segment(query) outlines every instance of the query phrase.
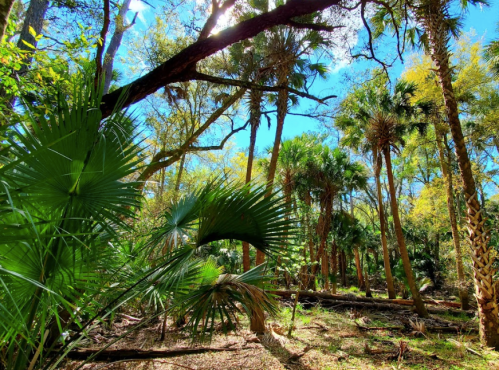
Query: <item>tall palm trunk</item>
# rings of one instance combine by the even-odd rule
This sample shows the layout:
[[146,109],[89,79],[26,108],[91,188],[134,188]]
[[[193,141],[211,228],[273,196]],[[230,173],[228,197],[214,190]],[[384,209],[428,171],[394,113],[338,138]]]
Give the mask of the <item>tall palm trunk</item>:
[[[267,182],[267,197],[271,194],[273,186],[277,165],[278,158],[281,144],[283,128],[288,106],[288,98],[289,94],[288,91],[283,89],[278,92],[277,105],[277,124],[275,138],[269,166]],[[278,84],[280,86],[288,86],[288,69],[286,65],[282,65],[279,71]],[[265,256],[263,252],[257,251],[256,262],[256,266],[264,262]]]
[[4,35],[8,23],[8,19],[10,14],[11,9],[14,3],[14,0],[0,0],[0,42],[1,42]]
[[375,157],[377,157],[376,171],[375,172],[377,192],[379,213],[380,227],[381,238],[383,253],[383,258],[387,285],[388,297],[390,299],[396,299],[396,295],[394,287],[393,279],[391,271],[389,254],[386,235],[386,230],[385,213],[383,203],[381,184],[380,179],[381,161],[381,157],[376,154],[375,153]]
[[[245,182],[250,183],[252,176],[252,170],[254,158],[256,143],[257,131],[260,123],[261,111],[261,103],[263,95],[263,92],[255,90],[251,90],[250,93],[250,124],[251,128],[250,137],[250,142],[248,152],[248,158],[246,176]],[[251,265],[250,258],[250,246],[248,242],[242,242],[243,254],[243,271],[246,272],[250,269]]]
[[475,180],[472,172],[471,163],[468,155],[460,122],[458,108],[452,84],[452,73],[449,63],[448,38],[445,26],[446,9],[445,4],[440,1],[433,1],[428,4],[425,15],[420,18],[428,34],[431,57],[435,64],[437,73],[442,90],[450,129],[455,145],[456,156],[460,170],[466,202],[469,239],[474,273],[475,293],[478,305],[480,337],[482,344],[499,349],[499,312],[493,278],[495,271],[493,267],[494,260],[493,249],[489,244],[490,235],[485,226],[485,219],[481,205],[478,201]]
[[[309,252],[309,260],[311,264],[315,259],[315,254],[313,236],[313,228],[310,219],[310,211],[312,203],[312,197],[310,191],[306,191],[305,198],[305,204],[307,208],[306,212],[305,219],[307,230],[307,236]],[[311,269],[311,273],[308,277],[307,271],[308,273],[306,258],[304,261],[304,266],[303,271],[304,273],[302,281],[305,286],[313,287],[315,291],[315,277]]]
[[[329,290],[329,268],[327,248],[326,249],[327,239],[331,225],[333,195],[329,192],[326,193],[321,200],[321,211],[323,211],[321,215],[322,219],[319,222],[319,233],[321,238],[321,242],[315,258],[316,262],[321,262],[321,272],[323,276],[324,280],[324,289]],[[315,276],[318,270],[318,264],[315,264],[312,268],[312,275]]]
[[438,132],[438,129],[435,124],[437,144],[443,177],[446,189],[447,197],[447,206],[452,233],[454,247],[456,255],[456,266],[458,278],[460,300],[462,309],[465,310],[469,309],[469,302],[468,293],[465,284],[465,279],[462,258],[459,232],[456,219],[454,197],[454,193],[452,181],[452,172],[448,167],[447,161],[446,159],[442,141],[442,134]]
[[[353,246],[354,255],[358,281],[359,289],[364,289],[365,285],[364,279],[362,271],[360,257],[357,244]],[[352,195],[352,192],[350,192],[350,209],[352,220],[356,221],[355,220],[354,213],[354,203]]]
[[396,195],[396,191],[394,183],[392,168],[390,148],[384,148],[383,153],[385,158],[387,173],[389,184],[390,197],[392,213],[395,231],[397,239],[401,257],[409,287],[411,291],[417,313],[422,317],[428,317],[428,314],[418,290],[415,282],[403,233],[400,220]]

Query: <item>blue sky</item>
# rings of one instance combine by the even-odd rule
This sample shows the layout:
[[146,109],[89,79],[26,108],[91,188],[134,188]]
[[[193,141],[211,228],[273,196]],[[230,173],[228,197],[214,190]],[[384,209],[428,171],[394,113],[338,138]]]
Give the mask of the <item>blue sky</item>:
[[[487,42],[494,38],[498,38],[497,23],[499,20],[499,1],[494,1],[489,8],[471,7],[468,13],[465,17],[464,23],[463,32],[468,32],[473,28],[478,36],[484,36],[485,42]],[[320,97],[336,94],[340,97],[345,94],[348,87],[343,81],[343,76],[346,74],[353,76],[370,67],[376,67],[376,65],[365,62],[357,62],[353,64],[346,66],[330,76],[326,81],[316,81],[311,92]],[[293,137],[307,131],[318,131],[323,130],[323,125],[315,120],[310,118],[293,116],[288,115],[285,122],[283,133],[284,139]],[[261,152],[267,147],[273,145],[275,134],[275,115],[273,115],[272,127],[269,131],[266,119],[262,119],[262,123],[258,132],[257,143],[257,151]],[[249,144],[249,130],[238,133],[235,137],[235,141],[240,150],[245,150]],[[406,66],[399,61],[390,69],[390,75],[394,78],[398,77]],[[306,111],[311,104],[301,97],[299,107],[293,107],[291,111],[298,112]],[[405,60],[410,55],[413,51],[406,53]]]
[[[329,75],[326,81],[317,79],[311,89],[311,93],[318,97],[322,97],[335,94],[340,98],[330,100],[332,106],[348,92],[349,85],[345,81],[345,75],[353,77],[370,68],[377,67],[377,65],[362,60],[348,66],[344,61],[337,64],[330,65],[330,69],[337,71]],[[463,32],[468,32],[473,28],[478,36],[484,36],[485,43],[494,38],[499,38],[497,30],[497,23],[499,19],[499,0],[494,0],[489,7],[476,7],[470,6],[469,13],[465,15]],[[307,131],[319,132],[324,129],[323,124],[313,119],[289,115],[286,119],[283,134],[284,139],[293,137]],[[138,21],[133,30],[137,35],[147,29],[148,25],[154,18],[154,13],[160,9],[153,9],[140,0],[132,0],[128,17],[130,21],[135,12],[139,12]],[[273,145],[275,134],[275,114],[272,114],[272,127],[268,129],[267,120],[263,118],[258,132],[257,143],[257,152],[261,153],[265,148]],[[233,140],[240,151],[246,151],[249,144],[249,129],[234,135]],[[306,99],[300,98],[299,106],[293,107],[292,112],[302,113],[317,104]],[[406,66],[398,60],[390,70],[390,75],[394,78],[399,77]],[[386,47],[381,52],[393,53],[392,48]],[[409,50],[404,57],[408,61],[408,56],[414,52]],[[218,23],[222,24],[226,23],[227,19],[220,19]],[[268,106],[268,110],[274,110],[274,107]],[[332,138],[333,144],[336,138]],[[125,47],[123,52],[127,52]]]

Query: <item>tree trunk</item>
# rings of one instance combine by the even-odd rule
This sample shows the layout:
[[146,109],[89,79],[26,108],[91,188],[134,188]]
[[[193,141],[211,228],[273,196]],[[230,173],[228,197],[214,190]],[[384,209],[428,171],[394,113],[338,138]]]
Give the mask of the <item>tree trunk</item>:
[[174,192],[174,201],[176,202],[178,199],[180,188],[181,181],[183,172],[184,171],[186,154],[184,154],[181,158],[179,165],[176,182]]
[[452,71],[449,64],[448,37],[446,25],[446,19],[445,4],[440,1],[434,1],[426,10],[425,14],[420,17],[427,31],[431,57],[435,64],[445,103],[448,122],[455,145],[457,159],[460,170],[466,202],[469,239],[474,271],[475,294],[477,299],[480,322],[480,339],[483,345],[499,349],[499,312],[493,278],[495,273],[493,266],[494,261],[493,248],[489,245],[490,235],[485,226],[485,219],[482,208],[478,200],[475,182],[460,122],[458,108],[452,84]]
[[23,75],[27,71],[33,57],[34,49],[24,43],[27,42],[36,48],[37,42],[34,36],[30,32],[30,28],[31,26],[37,35],[42,33],[43,29],[43,24],[45,19],[45,15],[48,8],[49,2],[48,0],[31,0],[28,7],[17,45],[21,49],[29,52],[26,56],[18,73]]
[[[305,224],[307,228],[307,237],[309,252],[309,260],[311,264],[315,259],[314,251],[313,232],[311,223],[310,218],[310,211],[312,200],[311,196],[310,191],[306,191],[305,196],[305,204],[307,208],[305,214]],[[302,270],[304,274],[302,278],[303,283],[306,287],[315,289],[315,277],[310,269],[310,276],[308,272],[305,248],[304,249],[304,265]]]
[[[248,150],[248,158],[246,176],[246,184],[250,182],[252,177],[252,170],[254,158],[256,143],[257,132],[260,124],[261,112],[261,103],[263,95],[263,92],[254,90],[250,90],[250,142]],[[242,242],[243,252],[243,269],[246,273],[250,268],[251,263],[250,260],[250,246],[248,242]]]
[[347,260],[345,251],[342,250],[340,253],[341,263],[341,278],[342,286],[345,287],[347,286],[346,269],[347,271]]
[[[389,254],[386,235],[385,211],[384,210],[382,192],[380,179],[381,161],[381,157],[376,155],[377,158],[375,159],[378,163],[376,164],[377,168],[375,172],[378,201],[378,210],[380,222],[380,230],[383,253],[383,257],[385,272],[387,287],[388,295],[389,299],[395,299],[396,295],[391,271]],[[376,261],[377,264],[377,258]]]
[[[364,279],[362,271],[362,266],[357,245],[354,245],[353,248],[355,260],[356,270],[357,271],[358,285],[360,290],[364,289],[365,283],[364,284]],[[353,220],[355,221],[354,212],[354,203],[352,195],[352,192],[350,192],[350,211],[352,219]]]
[[462,310],[466,310],[469,309],[469,301],[467,289],[466,290],[464,271],[461,250],[460,238],[456,216],[455,209],[453,184],[452,181],[452,171],[448,166],[442,141],[442,134],[438,132],[438,128],[435,126],[437,142],[442,173],[446,189],[447,197],[447,207],[452,233],[454,247],[456,255],[456,267],[458,278],[458,287]]
[[[288,96],[289,94],[287,90],[281,90],[278,92],[277,105],[277,124],[275,138],[273,148],[269,165],[269,169],[267,181],[267,196],[270,196],[273,186],[277,165],[278,158],[281,144],[283,128],[288,106]],[[287,86],[288,84],[286,71],[281,71],[280,73],[281,77],[278,79],[278,83],[282,86]],[[257,251],[256,261],[256,265],[259,265],[264,262],[265,256],[263,252]]]
[[10,12],[12,7],[14,3],[14,0],[0,0],[0,44],[6,31],[6,29],[8,22]]
[[399,216],[397,201],[392,170],[390,148],[384,148],[383,153],[385,158],[387,173],[389,184],[391,206],[394,225],[396,235],[401,257],[403,263],[404,269],[409,287],[410,288],[417,312],[422,317],[428,317],[428,313],[422,299],[416,286],[416,282],[415,282],[403,233]]
[[[332,202],[333,195],[325,195],[322,201],[321,212],[322,221],[319,221],[319,234],[321,238],[321,242],[315,260],[317,262],[321,261],[321,272],[323,276],[324,282],[324,289],[329,290],[329,268],[327,248],[326,246],[330,228],[331,228]],[[317,273],[318,268],[318,264],[315,264],[312,268],[312,274],[314,277]],[[333,290],[335,287],[333,284]]]
[[104,57],[103,68],[105,80],[104,81],[104,90],[103,94],[108,94],[112,78],[113,65],[116,54],[121,44],[124,33],[134,24],[138,13],[137,12],[131,24],[127,26],[125,23],[126,17],[127,12],[128,12],[131,0],[125,0],[121,6],[115,21],[115,29],[112,37],[106,50],[105,56]]

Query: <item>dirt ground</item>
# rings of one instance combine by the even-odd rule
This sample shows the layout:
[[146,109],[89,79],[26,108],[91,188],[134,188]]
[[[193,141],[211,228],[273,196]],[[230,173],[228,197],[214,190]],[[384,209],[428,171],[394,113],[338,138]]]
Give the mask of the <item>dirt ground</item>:
[[[298,305],[294,328],[291,337],[287,335],[291,322],[292,303],[284,301],[282,311],[279,317],[267,320],[268,334],[256,336],[247,330],[249,325],[245,319],[241,319],[239,328],[236,332],[225,335],[221,333],[214,335],[211,342],[193,345],[189,334],[169,325],[166,339],[160,342],[161,321],[133,332],[108,349],[171,350],[177,348],[196,348],[200,346],[218,349],[217,353],[206,351],[202,353],[144,360],[114,360],[86,363],[81,368],[86,370],[109,369],[150,369],[165,370],[194,369],[198,370],[275,369],[308,370],[351,369],[465,369],[480,370],[499,369],[499,353],[480,346],[477,332],[477,319],[464,314],[456,316],[446,315],[431,315],[429,319],[422,320],[410,312],[388,312],[352,309],[340,305],[326,309],[314,304],[309,310]],[[98,329],[91,332],[80,346],[87,348],[102,348],[138,323],[122,317],[116,321],[111,330]],[[456,325],[467,328],[457,334],[447,334],[427,331],[427,327],[447,327]],[[66,360],[63,369],[75,370],[83,363],[79,361]],[[386,328],[406,325],[404,329],[394,329]]]

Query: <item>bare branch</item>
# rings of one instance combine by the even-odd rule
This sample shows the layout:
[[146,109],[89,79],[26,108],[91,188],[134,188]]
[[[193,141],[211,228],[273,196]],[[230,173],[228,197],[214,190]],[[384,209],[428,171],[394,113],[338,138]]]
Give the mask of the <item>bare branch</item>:
[[[169,166],[179,160],[185,153],[193,151],[200,151],[202,147],[194,147],[193,144],[203,132],[204,132],[230,107],[240,99],[241,99],[246,91],[246,89],[242,88],[225,100],[222,106],[213,112],[207,120],[195,131],[185,141],[179,148],[172,150],[162,150],[153,156],[151,163],[147,165],[138,178],[137,181],[141,182],[139,189],[143,189],[145,183],[153,174],[161,169]],[[221,143],[222,147],[228,139],[235,133],[245,128],[247,123],[242,127],[244,128],[233,129],[230,134]],[[216,146],[215,149],[221,149]],[[211,149],[203,149],[207,151]],[[168,158],[167,161],[163,159]]]
[[307,93],[285,86],[268,86],[256,84],[252,82],[248,81],[236,80],[213,76],[194,71],[188,74],[188,75],[191,80],[198,80],[210,82],[218,84],[233,86],[243,87],[249,89],[263,91],[270,91],[277,92],[282,90],[286,90],[291,93],[306,98],[316,101],[322,104],[328,99],[338,97],[335,95],[331,95],[323,98],[319,98]]
[[302,23],[290,20],[286,25],[287,25],[294,28],[301,29],[308,29],[316,31],[321,31],[332,32],[337,29],[346,27],[344,26],[332,26],[324,25],[309,23]]

